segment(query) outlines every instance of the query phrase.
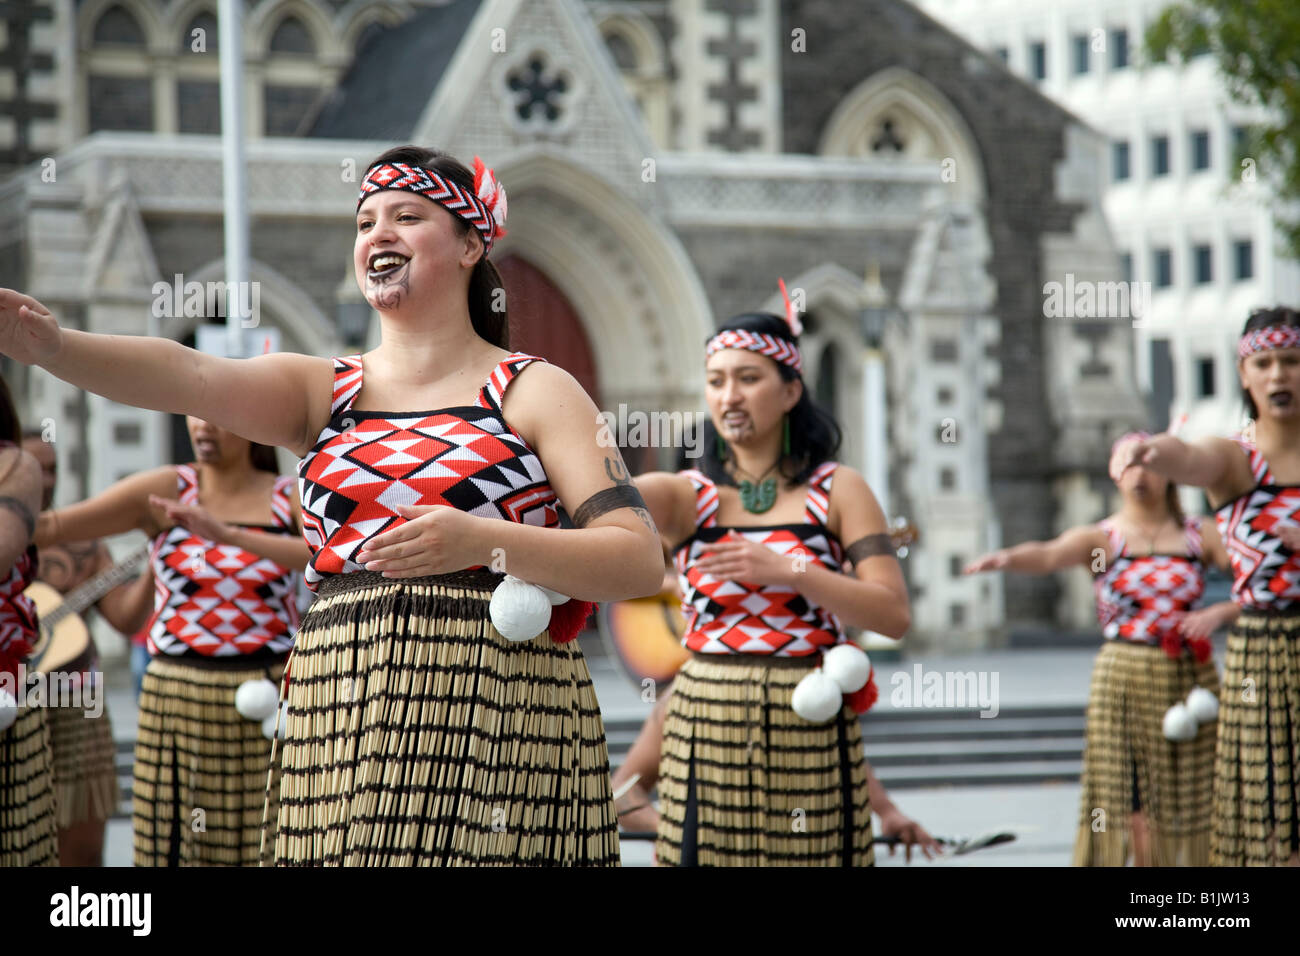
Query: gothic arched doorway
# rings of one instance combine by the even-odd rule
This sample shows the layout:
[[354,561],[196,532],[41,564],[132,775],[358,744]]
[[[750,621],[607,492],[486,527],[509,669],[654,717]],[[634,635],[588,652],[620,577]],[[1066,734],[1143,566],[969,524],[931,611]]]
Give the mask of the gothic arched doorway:
[[512,349],[540,356],[571,373],[599,406],[600,398],[597,370],[590,343],[578,314],[562,291],[539,269],[518,255],[506,255],[496,264],[506,288],[506,300],[510,321]]

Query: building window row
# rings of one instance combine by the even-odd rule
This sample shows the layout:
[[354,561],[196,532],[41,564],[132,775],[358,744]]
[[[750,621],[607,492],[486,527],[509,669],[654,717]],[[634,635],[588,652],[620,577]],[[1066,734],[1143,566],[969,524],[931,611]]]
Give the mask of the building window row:
[[[1068,43],[1069,72],[1072,77],[1082,76],[1105,69],[1115,71],[1127,69],[1132,65],[1129,32],[1127,28],[1111,28],[1102,32],[1094,31],[1071,33]],[[1042,81],[1047,78],[1050,52],[1045,41],[1031,38],[1026,46],[1026,74],[1035,81]],[[993,47],[993,53],[1005,64],[1009,62],[1011,52],[1006,45]],[[1194,51],[1193,56],[1199,57],[1211,52],[1207,46]]]
[[[1203,172],[1211,169],[1212,161],[1210,132],[1205,129],[1193,129],[1188,132],[1187,166],[1190,172]],[[1172,169],[1170,137],[1166,134],[1155,134],[1149,139],[1150,178],[1159,178],[1169,175]],[[1114,140],[1111,145],[1111,177],[1113,182],[1129,181],[1133,176],[1132,150],[1130,140]],[[1231,165],[1236,165],[1236,154],[1241,154],[1247,135],[1246,127],[1236,126],[1231,129],[1234,152]]]
[[[1191,284],[1198,286],[1212,284],[1216,278],[1214,247],[1208,243],[1195,243],[1190,248],[1188,260]],[[1253,240],[1241,239],[1230,242],[1230,277],[1232,281],[1245,281],[1254,278],[1254,259]],[[1151,249],[1151,280],[1154,287],[1160,289],[1173,287],[1175,281],[1174,256],[1172,248],[1167,246],[1158,246]],[[1134,281],[1133,255],[1125,251],[1120,257],[1121,273],[1126,281]]]

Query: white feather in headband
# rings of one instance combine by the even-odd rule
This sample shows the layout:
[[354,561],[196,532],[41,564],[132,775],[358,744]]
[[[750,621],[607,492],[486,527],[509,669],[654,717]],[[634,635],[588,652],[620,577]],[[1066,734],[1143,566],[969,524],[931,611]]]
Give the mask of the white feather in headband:
[[802,334],[803,328],[798,316],[798,312],[795,308],[787,292],[786,286],[783,278],[779,278],[778,282],[785,306],[787,323],[788,323],[794,336],[797,337]]
[[506,192],[504,188],[496,179],[492,170],[488,169],[477,155],[474,160],[475,180],[475,193],[486,205],[496,224],[495,234],[498,238],[506,235],[505,225],[508,206]]

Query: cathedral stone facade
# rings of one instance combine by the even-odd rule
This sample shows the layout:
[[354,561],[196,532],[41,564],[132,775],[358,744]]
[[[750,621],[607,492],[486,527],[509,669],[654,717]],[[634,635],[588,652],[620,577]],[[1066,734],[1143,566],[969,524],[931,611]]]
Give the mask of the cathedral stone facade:
[[[703,407],[701,345],[718,322],[739,311],[781,308],[775,282],[782,276],[806,312],[805,377],[846,428],[842,459],[866,473],[891,514],[908,517],[922,534],[904,564],[914,596],[911,644],[956,649],[990,646],[1020,636],[1087,629],[1092,620],[1087,578],[961,577],[960,567],[977,553],[1100,517],[1111,496],[1105,468],[1110,439],[1145,417],[1131,369],[1132,329],[1122,322],[1045,316],[1044,284],[1118,279],[1118,259],[1100,208],[1101,137],[904,0],[590,0],[455,0],[417,3],[263,0],[246,4],[245,40],[251,275],[260,292],[258,321],[286,350],[335,355],[373,345],[379,328],[354,286],[350,256],[357,182],[371,158],[398,142],[440,146],[467,161],[481,154],[510,191],[509,233],[493,253],[506,278],[515,344],[569,367],[606,410],[695,412]],[[0,100],[10,104],[0,136],[0,282],[38,295],[68,324],[95,331],[190,337],[219,315],[169,307],[157,290],[222,278],[221,156],[214,3],[131,0],[29,3],[27,18],[8,27]],[[178,454],[170,417],[116,405],[7,365],[28,421],[53,424],[65,469],[59,498],[68,501]],[[674,448],[627,448],[638,467],[671,466]]]

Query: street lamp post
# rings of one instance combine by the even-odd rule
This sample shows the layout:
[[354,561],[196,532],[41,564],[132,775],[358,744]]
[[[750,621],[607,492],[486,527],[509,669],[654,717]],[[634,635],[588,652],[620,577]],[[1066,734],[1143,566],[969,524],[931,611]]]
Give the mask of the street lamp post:
[[238,358],[244,355],[243,331],[245,321],[243,301],[249,273],[248,207],[244,145],[244,117],[242,80],[240,73],[242,58],[242,0],[219,0],[219,44],[223,161],[223,210],[226,298],[227,356]]

